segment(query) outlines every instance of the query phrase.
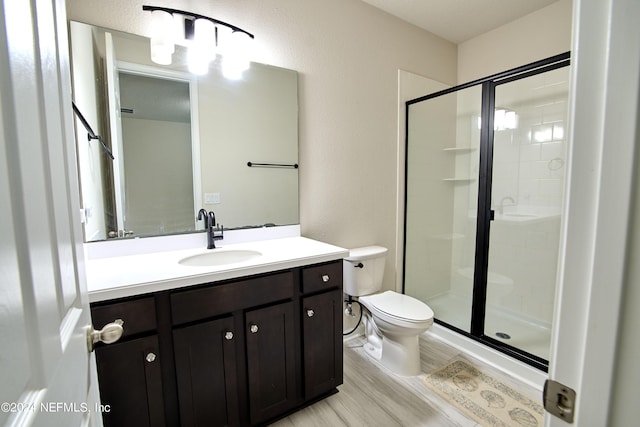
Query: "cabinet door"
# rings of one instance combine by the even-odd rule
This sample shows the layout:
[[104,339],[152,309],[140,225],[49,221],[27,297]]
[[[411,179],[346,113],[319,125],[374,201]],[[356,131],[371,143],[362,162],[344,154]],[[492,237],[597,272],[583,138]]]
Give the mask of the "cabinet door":
[[165,425],[163,389],[157,335],[98,347],[96,351],[96,357],[101,401],[102,405],[109,405],[109,410],[103,413],[104,425],[117,427],[126,426],[161,426]]
[[302,314],[303,359],[304,373],[304,387],[305,399],[309,399],[330,391],[342,383],[343,379],[343,351],[342,328],[342,293],[340,289],[308,297],[303,299]]
[[181,426],[216,426],[239,425],[239,420],[235,344],[236,338],[233,332],[233,318],[229,317],[173,330],[174,348]]
[[247,312],[245,316],[249,395],[250,419],[252,424],[256,424],[283,413],[295,405],[297,399],[295,363],[296,347],[293,302],[287,302]]

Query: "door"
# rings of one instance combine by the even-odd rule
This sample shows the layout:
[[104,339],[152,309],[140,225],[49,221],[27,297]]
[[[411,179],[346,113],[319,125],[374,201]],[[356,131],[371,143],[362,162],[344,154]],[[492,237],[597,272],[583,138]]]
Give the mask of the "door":
[[[639,235],[638,188],[639,177],[638,124],[640,81],[640,51],[637,47],[640,36],[640,4],[635,0],[575,0],[574,5],[573,53],[576,59],[572,68],[569,108],[570,112],[569,145],[567,222],[563,225],[560,278],[549,367],[549,377],[576,391],[574,426],[621,426],[636,425],[640,413],[635,396],[640,373],[637,362],[640,337],[638,330],[639,281],[637,268]],[[547,415],[545,426],[561,427],[570,425],[561,419]],[[635,208],[630,204],[634,196]]]
[[330,391],[342,383],[343,377],[342,304],[342,293],[340,288],[335,290],[304,298],[302,308],[303,365],[304,373],[304,387],[305,399],[310,399]]
[[248,373],[250,415],[252,424],[257,424],[284,412],[295,405],[297,399],[296,382],[296,365],[295,361],[297,345],[295,339],[293,302],[287,302],[247,312],[245,316],[247,363]]
[[231,316],[174,330],[174,348],[181,424],[185,426],[231,426],[239,424],[238,393],[238,384],[236,370],[236,343],[238,339],[234,333],[234,322]]
[[407,102],[406,198],[405,221],[404,292],[429,304],[437,315],[435,321],[542,370],[547,370],[551,321],[555,292],[561,211],[563,196],[565,163],[565,132],[569,55],[565,53],[419,98]]
[[159,345],[157,335],[145,337],[99,347],[96,351],[97,369],[100,380],[101,404],[110,409],[103,417],[105,427],[134,426],[140,427],[165,425],[161,361],[159,357]]
[[453,90],[447,89],[407,106],[406,185],[403,282],[405,293],[426,302],[437,315],[436,320],[464,333],[471,333],[474,270],[478,197],[478,171],[480,159],[480,130],[478,125],[482,104],[482,88],[479,84]]
[[100,415],[95,413],[97,398],[94,361],[87,351],[86,326],[90,323],[84,269],[72,117],[68,43],[65,4],[63,0],[45,0],[37,2],[19,1],[2,2],[0,9],[0,170],[0,203],[2,207],[0,250],[0,334],[3,344],[0,348],[0,401],[5,402],[0,413],[0,424],[23,426],[38,425],[59,426],[101,425]]
[[[176,72],[165,72],[153,68],[119,62],[118,66],[119,120],[122,168],[120,172],[123,185],[123,201],[124,223],[118,225],[125,235],[145,236],[170,233],[178,233],[193,229],[196,219],[194,207],[194,181],[200,179],[193,174],[192,146],[196,146],[192,135],[192,103],[190,97],[191,76]],[[150,211],[149,206],[155,207]]]
[[490,194],[490,207],[494,214],[489,231],[489,242],[485,315],[483,332],[486,338],[520,350],[533,362],[544,366],[548,360],[558,261],[566,158],[566,129],[570,66],[565,65],[537,74],[515,77],[495,86],[494,98],[492,176]]

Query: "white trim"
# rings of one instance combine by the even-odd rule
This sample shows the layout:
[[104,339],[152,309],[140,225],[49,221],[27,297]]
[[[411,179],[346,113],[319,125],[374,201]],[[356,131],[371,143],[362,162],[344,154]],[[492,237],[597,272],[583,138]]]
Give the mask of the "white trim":
[[[562,234],[560,281],[557,292],[553,326],[549,377],[577,391],[574,425],[609,425],[609,409],[620,315],[620,298],[625,285],[624,281],[631,190],[634,176],[634,152],[637,134],[640,53],[638,49],[640,10],[637,0],[575,0],[573,15],[572,77],[569,106],[570,115],[567,196]],[[566,426],[565,421],[547,415],[546,427]]]
[[[114,192],[116,216],[116,224],[119,229],[124,229],[125,217],[125,208],[124,203],[126,203],[124,196],[125,191],[124,178],[123,143],[121,124],[118,75],[112,34],[109,32],[105,32],[105,61],[107,84],[107,96],[109,124],[109,129],[112,145],[111,150],[114,157],[113,166]],[[105,239],[109,230],[105,230]]]
[[202,193],[201,153],[199,114],[199,104],[197,78],[193,76],[192,80],[189,82],[190,98],[190,111],[192,150],[192,162],[193,184],[194,215],[195,229],[197,229],[198,220],[196,218],[195,213],[203,206]]
[[184,82],[189,85],[190,109],[190,120],[192,159],[193,196],[194,204],[194,228],[198,230],[198,222],[195,214],[202,206],[202,185],[201,162],[200,132],[199,121],[198,78],[193,74],[176,70],[172,70],[123,61],[117,61],[116,66],[119,72],[123,71],[130,74],[158,77],[164,79]]

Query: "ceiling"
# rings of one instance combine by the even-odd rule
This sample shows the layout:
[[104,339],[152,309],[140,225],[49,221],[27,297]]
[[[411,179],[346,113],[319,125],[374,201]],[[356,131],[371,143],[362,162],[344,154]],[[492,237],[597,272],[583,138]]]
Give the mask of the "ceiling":
[[436,35],[457,44],[465,41],[510,22],[551,4],[559,0],[362,0],[372,5],[419,27],[423,28]]

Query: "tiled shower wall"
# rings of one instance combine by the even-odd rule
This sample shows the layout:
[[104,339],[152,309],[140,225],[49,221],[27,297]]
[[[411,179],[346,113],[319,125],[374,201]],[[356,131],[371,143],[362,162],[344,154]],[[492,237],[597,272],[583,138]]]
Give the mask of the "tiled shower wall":
[[[534,217],[497,218],[491,225],[488,303],[542,325],[550,325],[555,291],[560,219],[565,173],[567,70],[562,73],[553,72],[504,85],[495,107],[517,112],[518,118],[517,128],[494,131],[493,209],[498,211],[502,202],[505,213],[538,215]],[[405,292],[426,301],[448,294],[458,295],[457,304],[468,304],[467,315],[455,325],[465,330],[469,322],[475,253],[478,182],[480,91],[478,86],[411,106],[410,124],[411,146],[408,167],[416,184],[409,186],[408,199],[412,201],[407,218],[411,226],[407,239],[406,263],[412,267],[405,271]],[[448,322],[444,307],[439,317]],[[455,133],[450,131],[455,122]]]
[[494,131],[494,154],[492,200],[493,209],[497,212],[537,216],[525,219],[521,217],[510,217],[517,220],[499,220],[499,214],[491,225],[488,303],[547,326],[551,323],[555,291],[560,229],[560,215],[563,197],[566,151],[566,124],[568,89],[568,67],[498,87],[496,91],[496,109],[501,108],[516,112],[518,116],[517,128]]

